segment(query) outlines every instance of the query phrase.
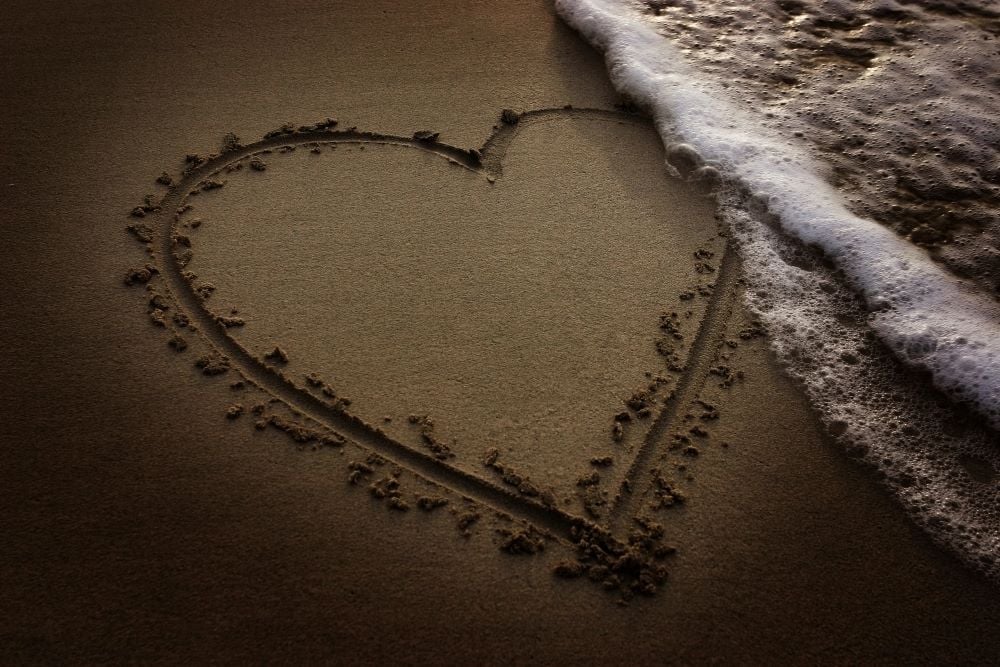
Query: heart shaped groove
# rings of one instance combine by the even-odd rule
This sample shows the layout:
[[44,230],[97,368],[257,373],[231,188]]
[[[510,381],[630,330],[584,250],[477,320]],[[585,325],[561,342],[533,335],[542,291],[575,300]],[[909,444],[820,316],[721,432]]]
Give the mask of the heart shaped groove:
[[[256,356],[229,334],[223,318],[211,312],[184,272],[185,259],[178,254],[179,225],[189,196],[215,186],[215,178],[241,161],[257,159],[261,154],[296,146],[311,147],[339,144],[379,144],[405,147],[427,152],[492,181],[502,177],[503,158],[521,128],[537,122],[562,117],[648,124],[649,120],[630,114],[606,110],[562,108],[531,111],[504,118],[479,150],[466,150],[437,141],[437,134],[420,132],[408,137],[355,130],[335,130],[333,121],[295,130],[288,128],[249,145],[240,145],[233,137],[222,154],[204,160],[196,159],[180,181],[172,184],[159,205],[145,207],[152,226],[151,254],[158,263],[165,290],[179,312],[184,313],[207,344],[226,359],[245,380],[284,404],[293,412],[423,478],[488,507],[536,525],[563,539],[575,527],[594,526],[591,520],[561,508],[551,499],[541,500],[471,472],[395,438],[355,414],[342,404],[328,401],[297,385],[277,367]],[[720,259],[713,290],[694,338],[681,365],[684,369],[675,390],[662,402],[641,442],[625,465],[616,466],[617,476],[611,478],[613,493],[606,528],[624,531],[656,481],[650,465],[667,445],[667,431],[693,401],[709,373],[730,312],[735,291],[735,260],[727,245]]]

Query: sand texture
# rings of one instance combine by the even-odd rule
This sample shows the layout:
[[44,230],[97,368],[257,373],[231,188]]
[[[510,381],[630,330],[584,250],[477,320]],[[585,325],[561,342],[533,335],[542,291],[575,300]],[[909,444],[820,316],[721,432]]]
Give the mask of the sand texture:
[[115,662],[396,662],[405,664],[995,662],[1000,604],[995,589],[931,545],[880,488],[877,479],[827,439],[802,396],[769,356],[766,331],[742,307],[739,261],[716,217],[710,189],[669,176],[655,129],[612,91],[599,56],[558,21],[546,3],[358,3],[207,6],[196,3],[7,4],[4,9],[1,233],[3,241],[1,436],[0,663]]

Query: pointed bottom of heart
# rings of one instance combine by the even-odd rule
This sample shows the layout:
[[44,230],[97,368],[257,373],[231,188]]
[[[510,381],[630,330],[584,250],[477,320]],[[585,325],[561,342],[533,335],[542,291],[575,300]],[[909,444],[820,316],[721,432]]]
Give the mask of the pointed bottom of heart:
[[[230,329],[230,335],[259,356],[279,345],[288,358],[281,371],[297,383],[350,399],[350,411],[412,447],[428,449],[454,466],[554,498],[567,509],[599,515],[615,489],[590,483],[623,477],[671,387],[699,325],[714,276],[699,259],[722,253],[711,202],[665,175],[658,140],[648,123],[612,117],[591,118],[555,115],[518,127],[495,173],[463,168],[430,151],[406,145],[349,143],[268,154],[266,170],[245,169],[225,174],[226,187],[191,199],[196,208],[185,216],[185,233],[195,237],[197,251],[187,268],[215,289],[206,307],[221,316],[238,316],[244,325]],[[648,410],[636,409],[635,395],[650,399]]]

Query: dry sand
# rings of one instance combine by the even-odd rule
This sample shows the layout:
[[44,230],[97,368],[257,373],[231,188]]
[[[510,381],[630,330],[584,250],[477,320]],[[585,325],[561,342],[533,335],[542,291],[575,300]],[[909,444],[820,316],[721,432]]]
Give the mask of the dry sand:
[[[654,376],[670,376],[659,347],[683,360],[709,298],[681,299],[715,282],[714,266],[696,259],[695,253],[713,256],[725,247],[715,231],[712,203],[666,175],[658,140],[648,121],[636,117],[576,110],[557,110],[523,116],[515,126],[507,126],[485,152],[486,171],[458,168],[436,153],[405,144],[339,141],[268,155],[265,172],[243,169],[226,173],[226,187],[188,199],[195,207],[180,219],[201,221],[195,229],[180,227],[195,254],[186,268],[197,274],[196,285],[216,288],[205,306],[224,317],[235,307],[247,324],[230,332],[249,350],[264,351],[279,343],[292,360],[281,368],[292,378],[314,373],[351,402],[351,411],[417,449],[430,445],[408,415],[430,416],[443,456],[471,473],[486,473],[481,462],[485,449],[498,448],[504,465],[578,506],[577,479],[592,473],[591,459],[612,456],[624,470],[655,416],[651,405],[640,418],[623,400],[647,390]],[[659,327],[663,310],[679,309],[677,339]]]
[[[866,472],[825,439],[798,390],[783,377],[739,306],[737,272],[704,192],[666,177],[653,131],[641,118],[619,113],[600,60],[542,4],[431,3],[414,6],[367,2],[219,8],[194,3],[4,6],[2,217],[5,363],[0,370],[4,549],[0,550],[0,656],[4,662],[334,661],[346,663],[708,662],[996,662],[997,592],[930,545]],[[602,590],[610,575],[590,568],[599,585],[554,577],[552,569],[577,567],[566,529],[589,512],[624,536],[638,513],[661,523],[673,556],[643,551],[648,573],[670,572],[653,598]],[[282,122],[311,123],[333,115],[340,124],[272,138],[197,168],[178,191],[153,183],[164,170],[180,181],[184,154],[216,154],[230,130],[250,145]],[[147,257],[126,224],[149,225],[155,257]],[[165,198],[162,211],[128,216],[146,192]],[[554,110],[504,124],[502,108]],[[648,417],[626,399],[652,384]],[[424,128],[441,133],[438,144],[409,139]],[[159,235],[186,201],[173,237]],[[226,184],[188,197],[186,185]],[[144,290],[146,262],[162,271]],[[625,478],[635,489],[612,508]],[[130,288],[121,283],[128,267],[140,268]],[[524,517],[552,537],[524,529]]]

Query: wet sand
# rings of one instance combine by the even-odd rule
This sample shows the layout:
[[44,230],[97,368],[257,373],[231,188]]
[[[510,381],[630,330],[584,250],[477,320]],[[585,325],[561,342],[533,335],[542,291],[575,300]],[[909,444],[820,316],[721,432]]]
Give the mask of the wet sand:
[[[5,548],[0,553],[0,653],[6,662],[321,660],[418,663],[587,662],[993,662],[1000,652],[992,635],[1000,614],[996,590],[929,544],[865,471],[825,438],[797,389],[785,380],[740,307],[737,282],[713,294],[725,248],[704,193],[655,169],[662,152],[642,120],[613,114],[598,122],[568,111],[514,130],[501,164],[448,152],[482,147],[505,109],[615,108],[618,100],[596,55],[543,5],[430,4],[401,12],[392,5],[235,9],[229,14],[177,2],[150,10],[109,3],[85,9],[31,6],[5,8],[5,160],[0,181],[7,295],[0,303],[8,361],[1,368]],[[288,120],[297,127],[331,117],[347,128],[407,139],[420,129],[440,132],[440,145],[401,147],[329,133],[337,148],[301,133],[275,139],[263,172],[250,165],[214,176],[226,186],[193,196],[175,231],[148,258],[126,224],[158,226],[170,211],[128,215],[147,193],[169,193],[153,181],[165,170],[179,181],[186,154],[217,154],[227,131],[249,144]],[[677,554],[657,560],[670,576],[651,598],[603,590],[606,576],[566,580],[552,575],[557,564],[576,562],[560,516],[587,516],[589,506],[624,537],[635,514],[652,516]],[[194,332],[173,317],[195,301],[171,298],[166,275],[126,288],[126,269],[165,265],[190,249],[191,287],[212,285],[205,311],[228,319],[230,341],[295,384],[266,381],[235,353],[217,375],[210,327]],[[626,401],[648,372],[670,378],[645,419]],[[436,457],[447,445],[446,474],[415,456],[397,466],[369,456],[372,447],[391,459],[397,442]],[[446,369],[449,337],[475,342]],[[626,474],[641,489],[611,508]],[[554,533],[548,541],[525,531],[520,516]],[[515,224],[454,230],[476,218]],[[645,448],[642,436],[661,412],[664,419]],[[492,294],[496,310],[475,310],[481,294]],[[553,499],[524,492],[525,476]],[[293,408],[269,398],[290,395]]]

